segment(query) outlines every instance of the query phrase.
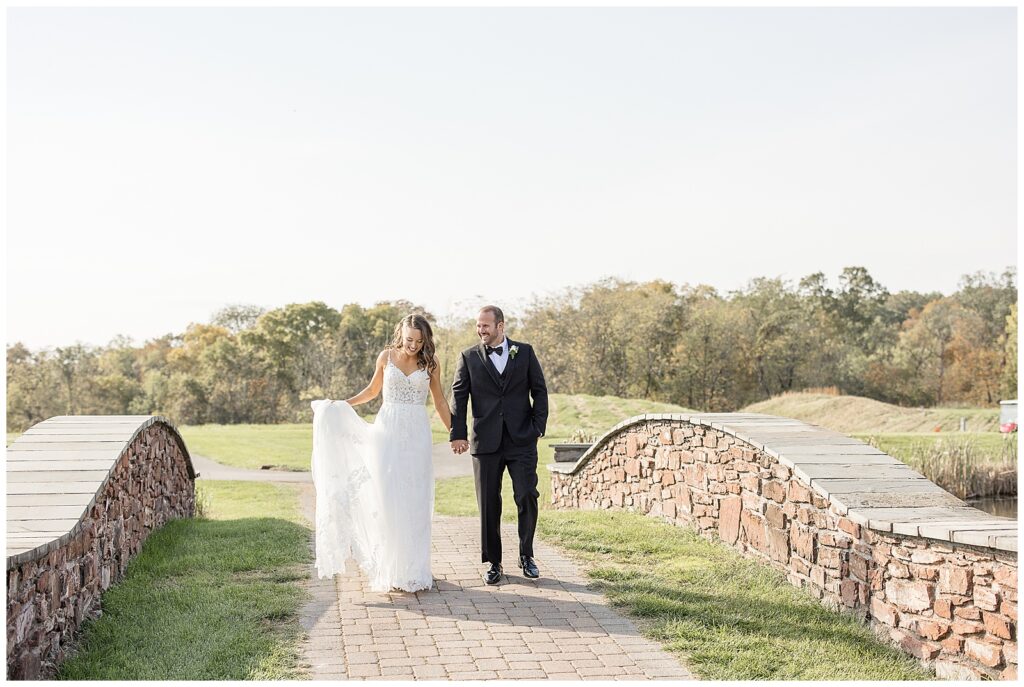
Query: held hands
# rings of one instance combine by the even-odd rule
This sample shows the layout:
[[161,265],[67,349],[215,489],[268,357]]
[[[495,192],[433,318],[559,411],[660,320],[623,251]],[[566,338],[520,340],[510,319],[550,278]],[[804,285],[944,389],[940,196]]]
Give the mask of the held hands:
[[469,442],[466,440],[451,440],[451,446],[453,453],[457,454],[461,454],[465,452],[469,449]]

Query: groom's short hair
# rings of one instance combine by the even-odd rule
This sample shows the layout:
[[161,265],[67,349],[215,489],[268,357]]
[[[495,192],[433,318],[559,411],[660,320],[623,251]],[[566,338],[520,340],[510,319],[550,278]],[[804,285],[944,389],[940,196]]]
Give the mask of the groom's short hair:
[[499,307],[492,305],[488,305],[481,308],[480,311],[481,313],[486,312],[492,313],[495,319],[495,325],[504,322],[504,316],[502,311]]

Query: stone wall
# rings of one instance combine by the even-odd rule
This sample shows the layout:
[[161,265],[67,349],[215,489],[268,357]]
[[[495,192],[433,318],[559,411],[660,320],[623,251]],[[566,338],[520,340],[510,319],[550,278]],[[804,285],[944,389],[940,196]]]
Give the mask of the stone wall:
[[8,558],[7,581],[7,676],[12,679],[38,679],[52,677],[58,664],[68,652],[74,633],[86,618],[100,616],[100,594],[123,576],[130,560],[139,552],[148,535],[169,520],[193,516],[195,503],[194,482],[195,476],[183,444],[174,427],[161,423],[154,423],[140,431],[119,457],[112,473],[96,495],[95,502],[65,543],[41,556],[13,563]]
[[729,433],[696,423],[664,419],[634,422],[604,436],[573,469],[552,466],[552,501],[557,508],[630,510],[696,528],[701,534],[718,539],[784,572],[791,583],[804,589],[830,606],[845,609],[870,621],[877,632],[934,668],[938,677],[1016,679],[1017,563],[1016,552],[876,531],[848,517],[853,513],[822,496],[767,451]]

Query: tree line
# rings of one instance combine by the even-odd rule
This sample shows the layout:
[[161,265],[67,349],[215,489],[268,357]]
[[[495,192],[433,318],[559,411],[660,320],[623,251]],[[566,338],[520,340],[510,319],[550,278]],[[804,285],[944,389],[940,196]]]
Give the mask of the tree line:
[[[913,407],[949,404],[991,405],[1017,394],[1017,296],[1015,267],[997,274],[980,272],[963,276],[954,295],[888,290],[861,267],[847,267],[833,288],[821,272],[793,282],[775,278],[755,278],[745,288],[724,294],[710,286],[606,279],[535,299],[506,324],[510,336],[536,346],[551,392],[620,396],[665,401],[704,411],[732,411],[783,392],[837,386],[842,392]],[[136,344],[122,336],[101,347],[80,344],[32,351],[19,342],[7,346],[7,431],[22,430],[50,416],[68,414],[162,414],[179,424],[308,422],[310,399],[351,397],[371,379],[376,354],[389,343],[396,321],[414,311],[432,321],[444,379],[451,378],[459,351],[477,342],[473,317],[438,320],[421,306],[405,301],[345,305],[339,310],[319,301],[266,310],[253,305],[230,305],[215,313],[207,323],[192,323],[183,331]],[[380,399],[365,410],[376,411]]]

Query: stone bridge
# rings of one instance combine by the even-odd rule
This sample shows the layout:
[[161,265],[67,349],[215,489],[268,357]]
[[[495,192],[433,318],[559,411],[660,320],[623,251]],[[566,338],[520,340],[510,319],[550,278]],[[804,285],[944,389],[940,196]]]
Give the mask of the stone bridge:
[[854,438],[791,419],[757,414],[645,414],[621,422],[599,439],[575,464],[551,464],[553,505],[558,508],[629,510],[695,528],[702,535],[719,540],[782,571],[793,585],[802,587],[828,605],[854,612],[870,622],[879,633],[936,670],[938,677],[1015,679],[1017,662],[1017,522],[974,509],[891,456]]
[[100,593],[122,578],[130,559],[138,553],[148,535],[170,519],[193,516],[195,503],[194,482],[196,476],[183,440],[170,422],[161,416],[58,416],[36,424],[7,448],[7,678],[36,679],[51,677],[81,622],[98,612]]

